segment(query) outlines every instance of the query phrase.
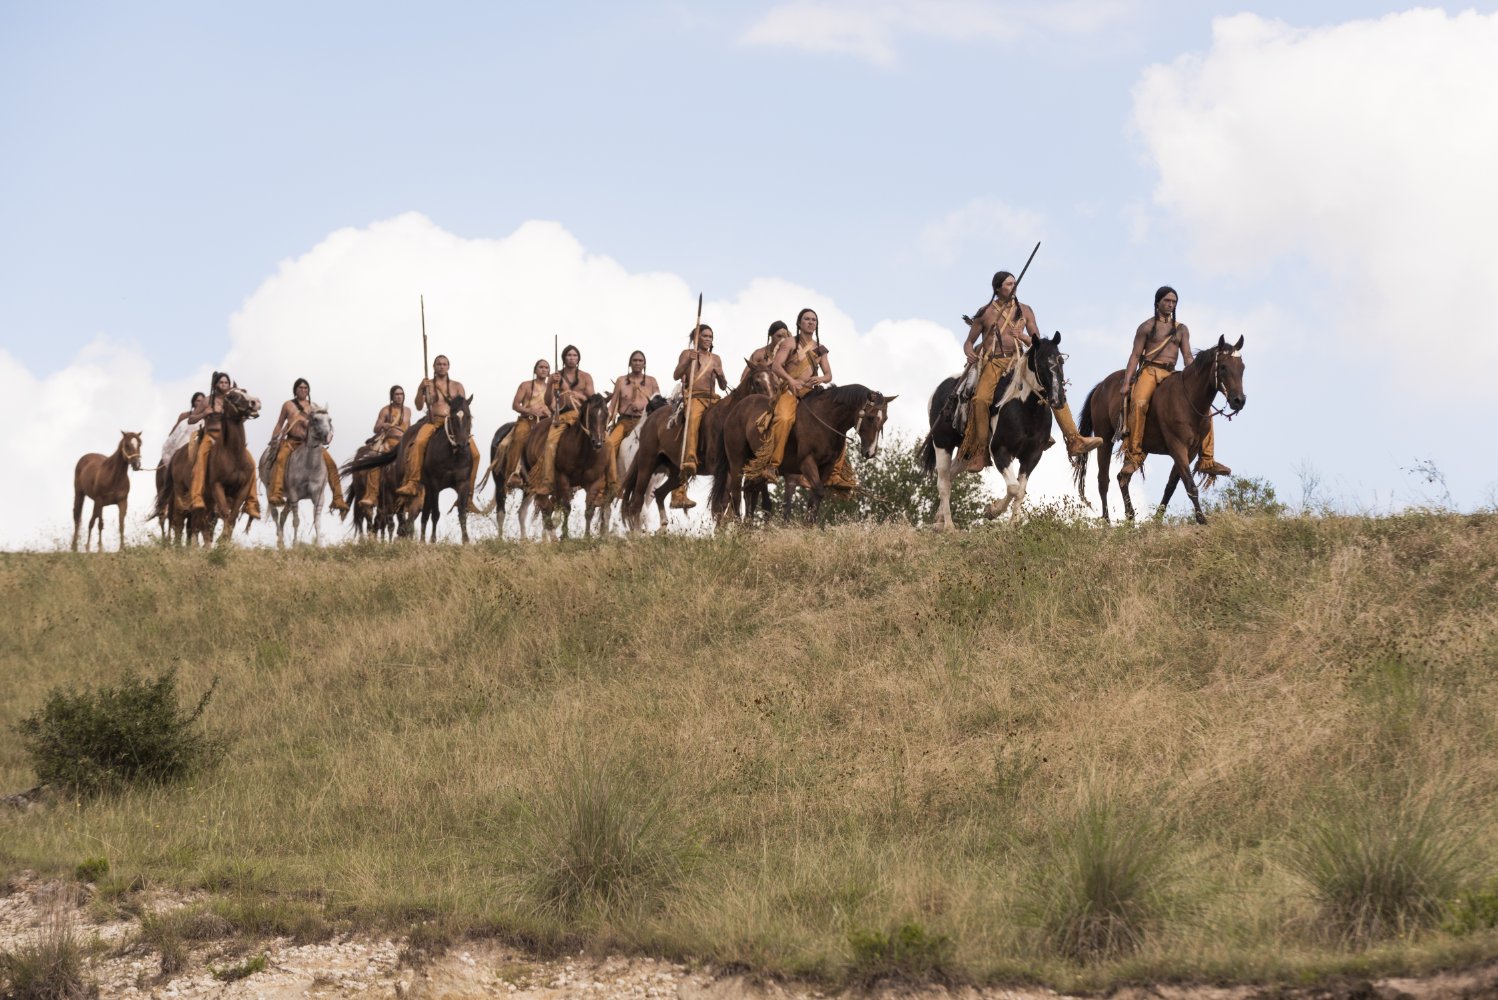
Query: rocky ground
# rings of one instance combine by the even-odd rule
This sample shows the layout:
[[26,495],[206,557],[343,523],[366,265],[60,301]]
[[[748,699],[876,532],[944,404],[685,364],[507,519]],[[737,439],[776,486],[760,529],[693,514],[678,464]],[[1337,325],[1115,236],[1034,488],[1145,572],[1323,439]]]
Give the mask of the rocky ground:
[[[104,998],[168,1000],[290,1000],[294,998],[394,998],[418,1000],[500,997],[558,1000],[565,998],[652,1000],[823,1000],[826,992],[800,984],[760,982],[645,958],[578,956],[543,961],[503,946],[469,943],[416,967],[408,961],[400,940],[356,937],[305,945],[282,939],[250,943],[228,938],[194,947],[175,974],[163,975],[160,954],[138,942],[141,925],[137,917],[98,920],[88,888],[22,873],[0,886],[0,952],[24,948],[60,926],[70,927],[87,952],[87,974]],[[1111,997],[1139,1000],[1469,1000],[1498,996],[1498,965],[1467,972],[1418,980],[1350,981],[1315,988],[1162,986],[1116,990]],[[873,996],[937,1000],[1061,1000],[1065,995],[1038,988],[914,989],[890,986],[875,990]],[[140,913],[162,913],[194,903],[194,896],[146,891],[140,894]],[[263,968],[227,982],[225,976],[256,965],[263,954]]]

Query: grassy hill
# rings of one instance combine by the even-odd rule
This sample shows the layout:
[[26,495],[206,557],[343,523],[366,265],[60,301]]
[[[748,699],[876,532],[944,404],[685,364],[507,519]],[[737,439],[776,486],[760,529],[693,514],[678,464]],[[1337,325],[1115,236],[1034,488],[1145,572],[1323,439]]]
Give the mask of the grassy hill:
[[316,552],[1,554],[0,793],[34,783],[14,725],[58,685],[89,686],[177,667],[185,703],[221,679],[202,721],[231,740],[224,763],[187,784],[0,814],[0,871],[69,872],[87,857],[111,862],[102,899],[124,901],[141,883],[213,890],[217,909],[269,934],[355,925],[414,932],[413,947],[488,933],[537,947],[616,947],[838,981],[884,976],[1085,986],[1142,978],[1302,980],[1338,971],[1417,971],[1498,956],[1498,675],[1498,517],[1413,513],[1393,518],[1218,519],[1210,526],[1102,530],[1050,518],[949,536],[862,527],[555,546],[348,546]]

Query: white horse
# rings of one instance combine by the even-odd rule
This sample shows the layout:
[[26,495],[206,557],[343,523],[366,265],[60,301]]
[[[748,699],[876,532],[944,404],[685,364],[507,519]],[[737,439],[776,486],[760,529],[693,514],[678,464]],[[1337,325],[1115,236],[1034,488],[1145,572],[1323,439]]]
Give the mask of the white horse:
[[[300,522],[299,505],[301,500],[310,500],[313,506],[313,543],[321,546],[320,523],[324,500],[324,492],[328,484],[324,448],[333,438],[333,421],[325,407],[315,405],[308,418],[307,441],[288,456],[284,477],[285,503],[270,505],[270,515],[276,519],[278,549],[284,547],[284,525],[289,514],[293,524],[293,547],[298,543]],[[259,469],[261,480],[269,484],[278,444],[268,444],[259,461]]]

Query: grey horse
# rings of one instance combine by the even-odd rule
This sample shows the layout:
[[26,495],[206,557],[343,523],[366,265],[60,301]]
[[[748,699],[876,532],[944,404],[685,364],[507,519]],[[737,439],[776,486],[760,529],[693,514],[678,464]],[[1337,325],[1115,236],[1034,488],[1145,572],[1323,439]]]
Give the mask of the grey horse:
[[[321,545],[320,524],[325,490],[328,484],[323,449],[333,438],[333,421],[325,406],[315,406],[309,417],[306,443],[288,456],[284,480],[285,504],[270,504],[269,512],[276,522],[278,548],[284,548],[284,525],[289,514],[293,524],[293,547],[298,543],[300,522],[299,505],[301,500],[311,500],[313,507],[313,540],[315,545]],[[270,483],[277,443],[273,441],[262,454],[259,461],[259,470],[262,481]]]

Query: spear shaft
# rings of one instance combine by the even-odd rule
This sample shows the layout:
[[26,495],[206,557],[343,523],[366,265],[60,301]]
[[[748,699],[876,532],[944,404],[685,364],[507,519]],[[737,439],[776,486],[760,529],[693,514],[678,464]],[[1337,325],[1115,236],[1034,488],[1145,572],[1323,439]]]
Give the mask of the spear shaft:
[[[691,395],[697,372],[698,350],[699,349],[703,295],[699,293],[696,324],[694,328],[692,341],[693,355],[683,393],[683,405],[684,409],[682,439],[678,467],[679,475],[684,466],[689,434],[691,430]],[[681,484],[685,487],[685,476]]]

